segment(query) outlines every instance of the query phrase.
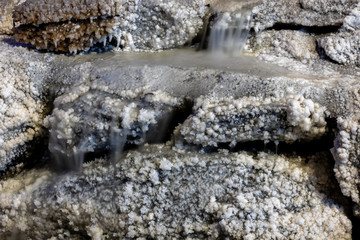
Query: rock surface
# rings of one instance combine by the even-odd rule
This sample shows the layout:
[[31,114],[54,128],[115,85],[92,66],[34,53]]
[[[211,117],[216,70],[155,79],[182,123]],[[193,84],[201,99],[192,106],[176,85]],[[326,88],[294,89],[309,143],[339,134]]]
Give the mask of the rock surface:
[[51,60],[50,56],[44,56],[30,51],[21,47],[15,47],[10,39],[4,38],[0,38],[0,78],[1,82],[0,87],[0,171],[4,171],[9,164],[13,164],[16,159],[23,156],[31,153],[29,143],[39,137],[44,135],[44,130],[42,126],[42,120],[49,113],[46,109],[46,103],[48,100],[46,94],[47,91],[46,80],[49,76],[50,70],[47,60]]
[[29,0],[15,8],[14,21],[17,26],[15,37],[25,43],[30,43],[40,49],[65,52],[76,52],[82,50],[87,50],[95,44],[101,42],[105,47],[109,44],[126,51],[157,50],[179,47],[192,40],[197,34],[203,24],[204,6],[201,0],[191,1],[184,0],[180,1],[115,1],[111,0],[101,1],[95,0],[91,1],[77,0],[72,1],[56,0],[39,1],[35,0]]
[[[359,119],[354,117],[345,119],[341,118],[338,119],[338,125],[339,131],[337,137],[335,141],[335,145],[332,151],[334,157],[336,162],[335,167],[335,174],[337,179],[339,183],[343,194],[349,197],[360,207],[360,187],[359,166],[360,164],[358,155],[360,154],[359,149]],[[356,214],[360,217],[359,213]]]
[[274,55],[280,57],[286,57],[295,59],[301,61],[307,61],[311,59],[315,59],[320,58],[316,48],[316,40],[314,36],[310,34],[301,31],[285,30],[271,30],[269,31],[264,31],[254,36],[248,40],[247,50],[257,55],[268,54]]
[[240,142],[248,142],[260,140],[267,142],[271,141],[277,143],[281,142],[292,143],[298,140],[313,140],[322,136],[326,131],[325,108],[310,100],[302,97],[291,96],[287,99],[283,100],[271,98],[265,99],[256,98],[224,99],[199,99],[194,108],[194,114],[185,121],[182,126],[180,131],[184,138],[187,142],[204,146],[213,146],[217,147],[219,143],[229,143],[233,146]]
[[355,65],[360,66],[360,28],[360,2],[344,20],[344,23],[341,30],[337,33],[321,38],[317,41],[319,46],[329,58],[341,64],[348,65]]
[[[245,153],[215,153],[210,155],[173,150],[167,146],[155,145],[127,153],[125,158],[115,163],[115,169],[106,161],[100,160],[87,164],[82,173],[55,177],[56,181],[49,177],[49,173],[40,171],[29,176],[20,176],[1,183],[1,206],[2,216],[0,236],[5,237],[15,233],[26,238],[38,238],[76,239],[88,236],[94,239],[131,238],[182,239],[187,238],[193,239],[230,237],[236,239],[267,239],[271,238],[284,239],[306,238],[315,239],[351,239],[351,223],[342,209],[331,196],[336,196],[337,188],[331,177],[331,172],[326,153],[308,157],[308,159],[279,156],[262,153],[256,156]],[[34,178],[33,175],[40,175],[34,183],[21,186],[20,179]]]
[[16,6],[24,2],[26,0],[0,0],[0,34],[12,34],[13,32],[13,18],[12,14],[15,7]]
[[254,28],[256,32],[272,27],[275,25],[282,25],[305,26],[309,27],[316,26],[322,27],[323,26],[341,26],[344,19],[357,4],[359,0],[340,0],[342,1],[334,0],[321,0],[317,1],[307,0],[281,0],[277,1],[265,0],[262,3],[254,8]]
[[55,106],[52,115],[45,119],[45,124],[50,130],[50,135],[49,148],[58,163],[59,168],[63,167],[72,169],[81,167],[84,155],[88,153],[94,153],[106,151],[117,151],[122,151],[125,144],[141,145],[147,142],[157,142],[162,141],[166,136],[170,134],[168,129],[175,116],[177,111],[180,112],[184,101],[170,96],[160,91],[156,92],[148,92],[141,89],[132,91],[128,91],[117,89],[112,89],[107,86],[86,83],[73,88],[70,92],[63,95],[56,99],[54,104]]
[[[272,238],[351,239],[350,205],[341,194],[350,197],[354,204],[353,214],[360,216],[359,154],[358,145],[360,104],[359,63],[359,2],[350,0],[332,1],[275,1],[265,0],[253,10],[253,33],[246,46],[247,53],[258,57],[237,57],[212,55],[185,49],[152,53],[109,53],[69,56],[36,52],[10,39],[0,41],[0,169],[7,170],[28,154],[34,139],[48,136],[42,125],[49,129],[50,141],[49,147],[58,162],[57,169],[77,169],[76,173],[61,176],[45,169],[26,169],[20,174],[3,174],[0,183],[0,238],[62,239],[144,238],[212,238],[267,239]],[[125,51],[156,50],[181,46],[199,32],[208,9],[198,1],[85,1],[64,1],[58,0],[36,1],[30,0],[16,8],[15,17],[18,38],[26,42],[30,40],[40,49],[69,52],[85,50],[99,42],[106,48],[96,46],[97,52],[118,47]],[[264,151],[252,145],[254,140],[284,144],[294,142],[302,146],[306,140],[316,154],[306,149],[284,156]],[[147,142],[157,142],[164,128],[174,138],[165,145],[149,145],[130,151],[120,160],[125,144],[142,145]],[[239,10],[244,1],[209,1],[210,6],[216,13]],[[335,167],[329,154],[321,152],[332,146],[322,142],[318,145],[311,141],[324,136],[337,136],[332,151]],[[245,144],[251,144],[251,152],[230,153],[217,147],[246,149]],[[82,165],[87,152],[94,153],[86,160],[94,160],[98,154],[104,158]],[[180,109],[182,114],[171,120],[173,113]],[[52,103],[54,112],[45,118]],[[285,145],[291,149],[296,145]]]

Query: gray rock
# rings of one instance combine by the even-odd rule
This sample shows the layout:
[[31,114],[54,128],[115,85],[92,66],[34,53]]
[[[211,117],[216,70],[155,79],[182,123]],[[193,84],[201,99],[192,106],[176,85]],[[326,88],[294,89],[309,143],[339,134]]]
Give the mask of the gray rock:
[[316,40],[314,36],[308,33],[303,32],[299,31],[289,30],[271,30],[269,31],[264,31],[254,35],[247,41],[249,42],[246,50],[257,55],[263,54],[272,55],[280,57],[284,57],[293,58],[299,61],[320,58],[316,48]]
[[312,101],[298,96],[289,96],[288,99],[278,99],[270,98],[264,99],[258,98],[222,99],[198,99],[196,105],[194,114],[185,121],[180,130],[181,134],[187,142],[204,146],[213,146],[217,147],[219,143],[227,143],[233,147],[240,142],[248,142],[260,140],[267,142],[272,141],[277,144],[280,142],[292,143],[298,140],[313,140],[320,137],[326,133],[325,107],[320,106]]
[[50,68],[47,61],[52,59],[48,56],[44,56],[30,51],[21,47],[10,46],[9,43],[14,44],[11,40],[5,38],[0,38],[0,112],[0,171],[6,170],[7,165],[12,164],[20,157],[30,154],[31,142],[44,135],[44,129],[42,126],[42,120],[48,114],[47,105],[48,100],[46,94],[46,80],[49,76],[50,72]]
[[360,66],[360,47],[359,49],[360,41],[360,2],[344,20],[344,24],[339,32],[319,39],[318,44],[319,46],[330,59],[341,64],[348,65],[355,65]]
[[341,32],[334,34],[328,36],[320,39],[318,41],[319,46],[329,58],[336,62],[340,64],[349,65],[355,65],[360,66],[360,51],[359,47],[360,43],[360,30],[356,31],[350,32]]
[[345,18],[356,5],[359,0],[344,0],[340,1],[334,0],[329,1],[323,0],[318,1],[304,0],[279,0],[281,1],[264,0],[261,4],[255,7],[253,11],[254,15],[254,28],[256,32],[272,27],[276,24],[284,25],[303,26],[311,27],[314,26],[341,26]]
[[[359,171],[360,173],[359,164],[359,134],[360,133],[359,126],[359,121],[357,117],[353,116],[348,118],[338,118],[338,132],[334,147],[332,150],[333,155],[335,159],[335,167],[334,169],[336,177],[340,185],[343,194],[351,198],[359,207],[360,205],[360,182]],[[358,217],[360,217],[358,210],[357,212]]]
[[[198,101],[193,109],[194,113],[183,125],[182,134],[188,143],[215,146],[219,143],[233,143],[256,140],[293,142],[300,139],[311,140],[322,136],[326,131],[325,117],[335,118],[356,112],[358,108],[356,102],[357,96],[353,89],[358,89],[357,76],[346,75],[331,68],[331,64],[326,68],[323,61],[316,68],[318,72],[308,68],[309,73],[292,71],[293,75],[289,75],[289,70],[273,65],[266,64],[249,57],[234,60],[233,58],[221,59],[221,65],[202,53],[186,52],[184,57],[181,52],[161,55],[151,62],[146,54],[124,57],[115,54],[106,54],[99,58],[95,55],[90,63],[89,56],[77,56],[70,63],[63,63],[62,70],[54,74],[54,78],[59,80],[55,85],[64,86],[59,92],[63,94],[54,101],[55,109],[45,122],[51,133],[50,149],[73,162],[75,153],[94,152],[109,150],[111,146],[111,133],[122,129],[127,131],[128,142],[134,144],[142,144],[150,139],[146,132],[152,129],[157,129],[156,124],[167,119],[171,119],[171,115],[187,101]],[[256,115],[262,120],[255,122],[251,119]],[[224,64],[228,67],[225,72],[220,67]],[[341,82],[336,75],[344,76]],[[198,68],[192,67],[198,63]],[[145,114],[148,118],[140,117]],[[154,103],[151,98],[157,99]],[[221,126],[217,126],[219,121]]]
[[[129,151],[124,158],[109,166],[108,161],[100,160],[86,164],[82,173],[51,177],[47,171],[41,170],[0,182],[1,211],[2,215],[0,234],[2,238],[15,233],[25,238],[38,239],[50,238],[63,239],[75,239],[89,237],[94,239],[131,238],[181,239],[186,238],[219,238],[227,236],[236,239],[278,239],[301,238],[328,239],[351,239],[351,224],[340,204],[343,200],[331,197],[338,195],[336,183],[331,178],[331,169],[325,153],[305,158],[295,158],[262,153],[256,156],[245,153],[230,153],[224,152],[207,155],[191,152],[178,151],[162,145],[151,145],[137,151]],[[22,179],[26,179],[29,184],[21,185]]]
[[112,89],[107,86],[88,83],[76,86],[69,92],[59,97],[55,101],[55,107],[51,115],[45,121],[45,126],[49,127],[50,135],[49,148],[56,159],[59,168],[63,167],[72,169],[81,167],[83,162],[84,155],[90,153],[96,154],[100,152],[111,151],[121,151],[125,144],[141,145],[147,142],[158,142],[163,141],[172,132],[168,132],[177,112],[183,111],[184,102],[180,99],[174,98],[161,91],[156,92],[152,92],[141,89],[131,91],[127,91],[119,89]]

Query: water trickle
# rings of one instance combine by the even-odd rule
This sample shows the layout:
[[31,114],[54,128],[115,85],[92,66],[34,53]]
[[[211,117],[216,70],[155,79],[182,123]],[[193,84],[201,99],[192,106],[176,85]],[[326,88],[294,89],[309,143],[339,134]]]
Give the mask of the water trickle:
[[223,54],[227,55],[236,56],[240,55],[246,42],[250,27],[251,15],[252,14],[250,10],[244,10],[234,14],[226,13],[221,13],[215,23],[211,30],[209,46],[211,52],[217,54]]
[[276,149],[275,150],[275,154],[278,154],[278,150],[279,142],[277,139],[274,143],[275,143],[275,147]]
[[122,129],[115,126],[113,126],[111,130],[110,138],[111,150],[111,162],[115,167],[116,162],[120,160],[122,157],[123,152],[125,144],[126,144],[127,136],[129,132],[129,130],[127,129]]
[[217,13],[217,18],[216,18],[211,30],[209,42],[209,48],[211,52],[217,55],[220,54],[234,56],[238,56],[241,54],[247,39],[248,34],[250,29],[250,25],[252,17],[252,8],[260,2],[257,0],[235,0],[225,1],[215,0],[212,5],[213,11]]

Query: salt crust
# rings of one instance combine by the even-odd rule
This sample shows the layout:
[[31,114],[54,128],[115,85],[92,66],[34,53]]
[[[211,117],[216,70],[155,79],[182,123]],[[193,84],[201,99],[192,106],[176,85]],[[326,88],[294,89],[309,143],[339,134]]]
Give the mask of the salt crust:
[[36,53],[31,53],[26,49],[19,47],[10,47],[6,44],[0,43],[0,78],[1,82],[0,87],[0,170],[5,170],[6,166],[12,162],[17,157],[22,156],[25,152],[27,147],[27,143],[42,135],[42,120],[44,116],[45,100],[43,89],[46,88],[44,81],[47,77],[49,73],[49,67],[46,61]]
[[[23,236],[33,239],[75,239],[86,235],[95,239],[131,238],[182,239],[216,238],[226,236],[236,239],[351,239],[351,223],[342,210],[329,196],[338,194],[335,189],[336,184],[331,179],[331,169],[325,155],[319,155],[303,159],[299,157],[292,158],[262,153],[256,156],[245,153],[230,153],[226,152],[203,155],[196,152],[187,152],[160,145],[145,146],[142,150],[128,152],[124,159],[113,165],[102,159],[86,164],[82,173],[73,174],[50,178],[47,171],[16,177],[12,180],[0,181],[0,207],[1,211],[0,234],[1,239],[16,228]],[[34,179],[39,175],[35,190],[31,183],[12,184],[22,179],[26,182],[28,178]]]
[[115,93],[114,89],[106,88],[106,86],[94,83],[89,85],[85,84],[81,84],[73,88],[68,92],[57,98],[54,103],[55,107],[51,115],[45,118],[44,122],[44,126],[50,129],[50,137],[49,148],[52,153],[63,155],[72,160],[77,153],[86,152],[92,152],[108,150],[112,143],[111,134],[120,131],[122,136],[123,140],[131,144],[141,145],[154,136],[146,135],[152,130],[157,129],[157,139],[161,139],[161,135],[159,123],[166,124],[170,124],[165,120],[178,107],[182,104],[181,100],[171,96],[161,91],[152,92],[141,88],[133,91],[123,91]]
[[315,0],[280,0],[276,1],[270,0],[263,0],[262,3],[255,7],[253,11],[254,15],[253,29],[257,32],[270,28],[277,24],[293,25],[300,26],[337,26],[341,25],[344,19],[357,4],[358,0]]
[[246,97],[239,99],[234,99],[230,98],[222,99],[201,98],[197,99],[194,109],[195,113],[184,122],[180,130],[181,134],[187,142],[207,146],[216,146],[220,143],[230,143],[233,147],[239,142],[262,140],[266,142],[271,141],[277,142],[282,141],[290,143],[300,139],[306,140],[315,139],[323,135],[326,131],[325,113],[326,109],[313,101],[300,96],[289,96],[284,100],[269,98]]
[[336,177],[340,185],[342,192],[345,196],[351,197],[352,201],[360,205],[360,188],[359,165],[360,164],[359,157],[360,153],[359,148],[360,125],[358,119],[353,117],[349,118],[339,118],[337,122],[338,122],[338,133],[335,141],[335,145],[332,151],[333,155],[335,159],[335,165],[334,169]]
[[359,47],[360,43],[360,2],[350,13],[344,20],[343,26],[338,33],[331,34],[322,38],[318,39],[318,44],[329,58],[341,64],[348,65],[355,65],[360,66],[360,51]]
[[190,1],[186,0],[174,1],[162,0],[158,1],[150,0],[143,1],[135,0],[127,1],[115,0],[74,0],[70,1],[60,0],[48,0],[44,1],[28,0],[27,2],[17,7],[14,13],[14,21],[18,26],[23,25],[17,29],[15,37],[22,42],[30,43],[40,49],[75,53],[81,50],[87,50],[95,44],[99,42],[106,46],[110,44],[119,50],[120,48],[125,51],[158,50],[181,46],[194,38],[203,24],[202,18],[205,10],[203,0]]
[[248,40],[248,44],[246,47],[247,52],[250,52],[256,55],[271,55],[279,57],[286,57],[295,59],[299,61],[305,61],[313,59],[318,59],[319,57],[316,47],[316,42],[314,37],[308,33],[303,32],[299,31],[287,30],[271,30],[269,31],[264,31],[257,34]]

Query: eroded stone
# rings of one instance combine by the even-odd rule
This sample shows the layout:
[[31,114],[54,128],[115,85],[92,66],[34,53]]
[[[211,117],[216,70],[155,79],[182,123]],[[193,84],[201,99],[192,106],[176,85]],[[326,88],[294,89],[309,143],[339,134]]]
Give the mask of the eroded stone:
[[2,218],[0,232],[0,237],[7,237],[15,228],[20,235],[29,238],[60,238],[75,239],[81,236],[88,236],[94,238],[155,238],[160,239],[171,238],[175,239],[192,238],[215,238],[229,236],[235,239],[304,238],[329,239],[351,239],[351,224],[340,204],[343,200],[336,197],[338,191],[336,184],[331,178],[331,170],[326,154],[320,154],[306,158],[295,158],[262,153],[256,156],[245,153],[232,153],[222,152],[209,155],[175,150],[163,145],[147,146],[138,151],[131,151],[121,160],[109,166],[108,161],[100,160],[86,164],[82,173],[55,177],[56,181],[48,177],[48,173],[39,174],[36,191],[24,185],[17,187],[10,186],[17,178],[26,179],[23,175],[0,183]]

